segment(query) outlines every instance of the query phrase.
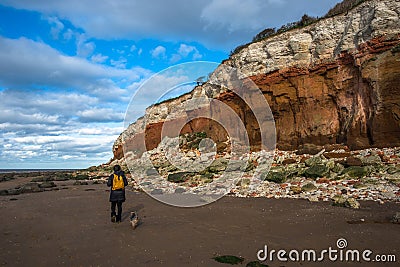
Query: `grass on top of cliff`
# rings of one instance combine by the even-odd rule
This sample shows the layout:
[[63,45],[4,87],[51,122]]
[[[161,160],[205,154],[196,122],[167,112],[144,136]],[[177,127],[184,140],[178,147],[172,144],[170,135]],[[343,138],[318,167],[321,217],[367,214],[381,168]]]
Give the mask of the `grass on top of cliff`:
[[318,22],[321,20],[339,15],[347,12],[353,9],[363,3],[371,0],[344,0],[336,5],[332,8],[322,17],[314,17],[304,14],[299,21],[291,22],[281,26],[277,31],[275,28],[267,28],[260,32],[255,36],[253,38],[251,42],[241,45],[236,48],[230,52],[230,57],[238,53],[243,49],[247,47],[251,44],[260,41],[265,40],[274,36],[296,29],[300,29]]

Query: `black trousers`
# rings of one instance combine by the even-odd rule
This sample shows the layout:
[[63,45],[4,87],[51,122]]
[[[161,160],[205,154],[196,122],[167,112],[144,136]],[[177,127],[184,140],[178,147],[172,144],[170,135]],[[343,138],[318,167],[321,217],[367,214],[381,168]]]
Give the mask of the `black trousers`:
[[[121,219],[122,211],[122,203],[124,202],[120,201],[114,201],[112,202],[111,203],[111,216],[116,216],[118,221],[122,220]],[[115,211],[116,209],[116,205],[118,208],[118,213],[117,215]]]

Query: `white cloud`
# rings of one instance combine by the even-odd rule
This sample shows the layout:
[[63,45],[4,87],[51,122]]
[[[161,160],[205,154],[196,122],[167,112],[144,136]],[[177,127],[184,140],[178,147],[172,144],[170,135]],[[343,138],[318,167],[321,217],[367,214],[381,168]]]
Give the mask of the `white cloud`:
[[133,44],[130,48],[130,52],[135,52],[133,51],[137,50],[137,47],[134,45]]
[[70,40],[74,37],[75,33],[70,29],[67,29],[63,34],[63,38],[68,41],[69,40]]
[[77,130],[77,133],[80,135],[105,135],[109,134],[118,135],[123,131],[123,127],[112,127],[114,128],[108,127],[106,127],[102,126],[104,127],[81,128]]
[[121,57],[117,60],[110,60],[110,64],[115,67],[118,68],[122,69],[126,68],[127,60],[126,58],[122,57]]
[[91,108],[93,109],[89,109],[78,112],[79,120],[83,122],[109,122],[122,121],[123,119],[124,114],[120,112],[114,110],[110,108]]
[[52,16],[50,17],[48,17],[47,20],[52,27],[51,28],[51,34],[54,40],[55,39],[59,39],[59,35],[64,28],[64,24],[56,17]]
[[103,55],[99,53],[97,54],[96,54],[92,56],[91,57],[91,61],[95,63],[104,63],[108,58],[108,56]]
[[152,52],[150,52],[152,57],[157,59],[164,58],[165,58],[166,54],[166,48],[162,46],[158,46],[154,49],[150,51]]
[[181,60],[182,58],[182,56],[178,54],[173,54],[170,59],[170,63],[172,63],[172,64],[177,62]]
[[193,60],[197,60],[201,58],[202,58],[202,56],[199,52],[197,48],[194,46],[189,45],[182,43],[179,47],[176,53],[171,56],[170,61],[171,63],[175,63],[184,58],[186,58],[190,55],[192,56],[191,59]]
[[77,55],[81,57],[86,58],[90,56],[94,51],[96,47],[95,43],[93,42],[87,42],[86,37],[84,34],[80,34],[77,39]]
[[195,51],[199,52],[198,51],[196,48],[196,47],[184,44],[181,44],[178,50],[178,52],[181,56],[186,57],[192,52]]
[[[123,69],[115,68],[94,63],[80,57],[73,57],[64,55],[60,53],[46,44],[25,38],[11,39],[0,37],[0,86],[16,88],[21,88],[35,86],[42,86],[84,90],[90,90],[91,88],[109,86],[110,90],[119,86],[118,83],[125,80],[134,81],[138,79],[142,79],[145,73],[151,73],[150,71],[137,67],[130,69]],[[102,59],[94,55],[94,59]],[[120,63],[119,67],[123,67]]]
[[138,0],[134,1],[116,0],[111,1],[81,0],[58,1],[48,0],[35,1],[27,0],[3,0],[1,4],[18,8],[38,11],[47,14],[56,15],[72,22],[76,27],[84,29],[87,34],[92,37],[107,39],[120,38],[138,40],[145,38],[155,38],[165,40],[197,41],[211,48],[222,48],[228,51],[239,44],[249,41],[258,31],[268,27],[276,27],[298,19],[305,13],[312,15],[322,15],[331,7],[340,0],[217,0],[201,0],[197,1],[177,0],[162,1],[158,0]]

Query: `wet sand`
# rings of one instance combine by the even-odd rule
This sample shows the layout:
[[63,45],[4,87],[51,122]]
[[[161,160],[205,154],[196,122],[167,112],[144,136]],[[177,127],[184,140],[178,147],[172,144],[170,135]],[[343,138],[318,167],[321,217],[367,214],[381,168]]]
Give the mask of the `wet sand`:
[[[350,249],[370,249],[377,253],[394,254],[400,259],[400,225],[389,223],[390,218],[396,211],[400,211],[400,204],[390,203],[361,202],[361,209],[355,210],[333,206],[329,203],[314,203],[303,200],[225,197],[214,203],[198,208],[178,208],[163,204],[142,193],[127,191],[127,201],[124,205],[123,222],[119,224],[111,224],[107,188],[103,185],[94,185],[78,186],[69,185],[60,190],[0,197],[1,228],[0,249],[0,264],[7,266],[201,266],[231,266],[215,262],[212,258],[218,255],[236,255],[244,258],[243,266],[257,258],[256,253],[266,245],[271,249],[311,249],[320,250],[330,247],[336,248],[337,238],[346,238]],[[358,263],[333,263],[325,261],[324,266],[397,266],[396,264]],[[142,221],[136,230],[131,230],[129,222],[129,213],[132,209],[138,211]],[[287,263],[274,261],[268,266],[320,266],[321,263]],[[365,223],[348,223],[358,221],[363,218]]]

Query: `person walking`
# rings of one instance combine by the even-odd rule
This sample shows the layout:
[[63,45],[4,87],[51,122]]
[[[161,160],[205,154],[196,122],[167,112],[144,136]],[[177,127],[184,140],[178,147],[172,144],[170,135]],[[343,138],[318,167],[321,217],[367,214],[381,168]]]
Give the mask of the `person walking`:
[[[126,177],[119,164],[113,167],[114,173],[110,175],[107,182],[107,187],[111,187],[109,200],[111,203],[111,222],[121,222],[122,210],[122,204],[125,200],[125,188],[128,184]],[[118,213],[116,213],[116,205],[118,209]]]

